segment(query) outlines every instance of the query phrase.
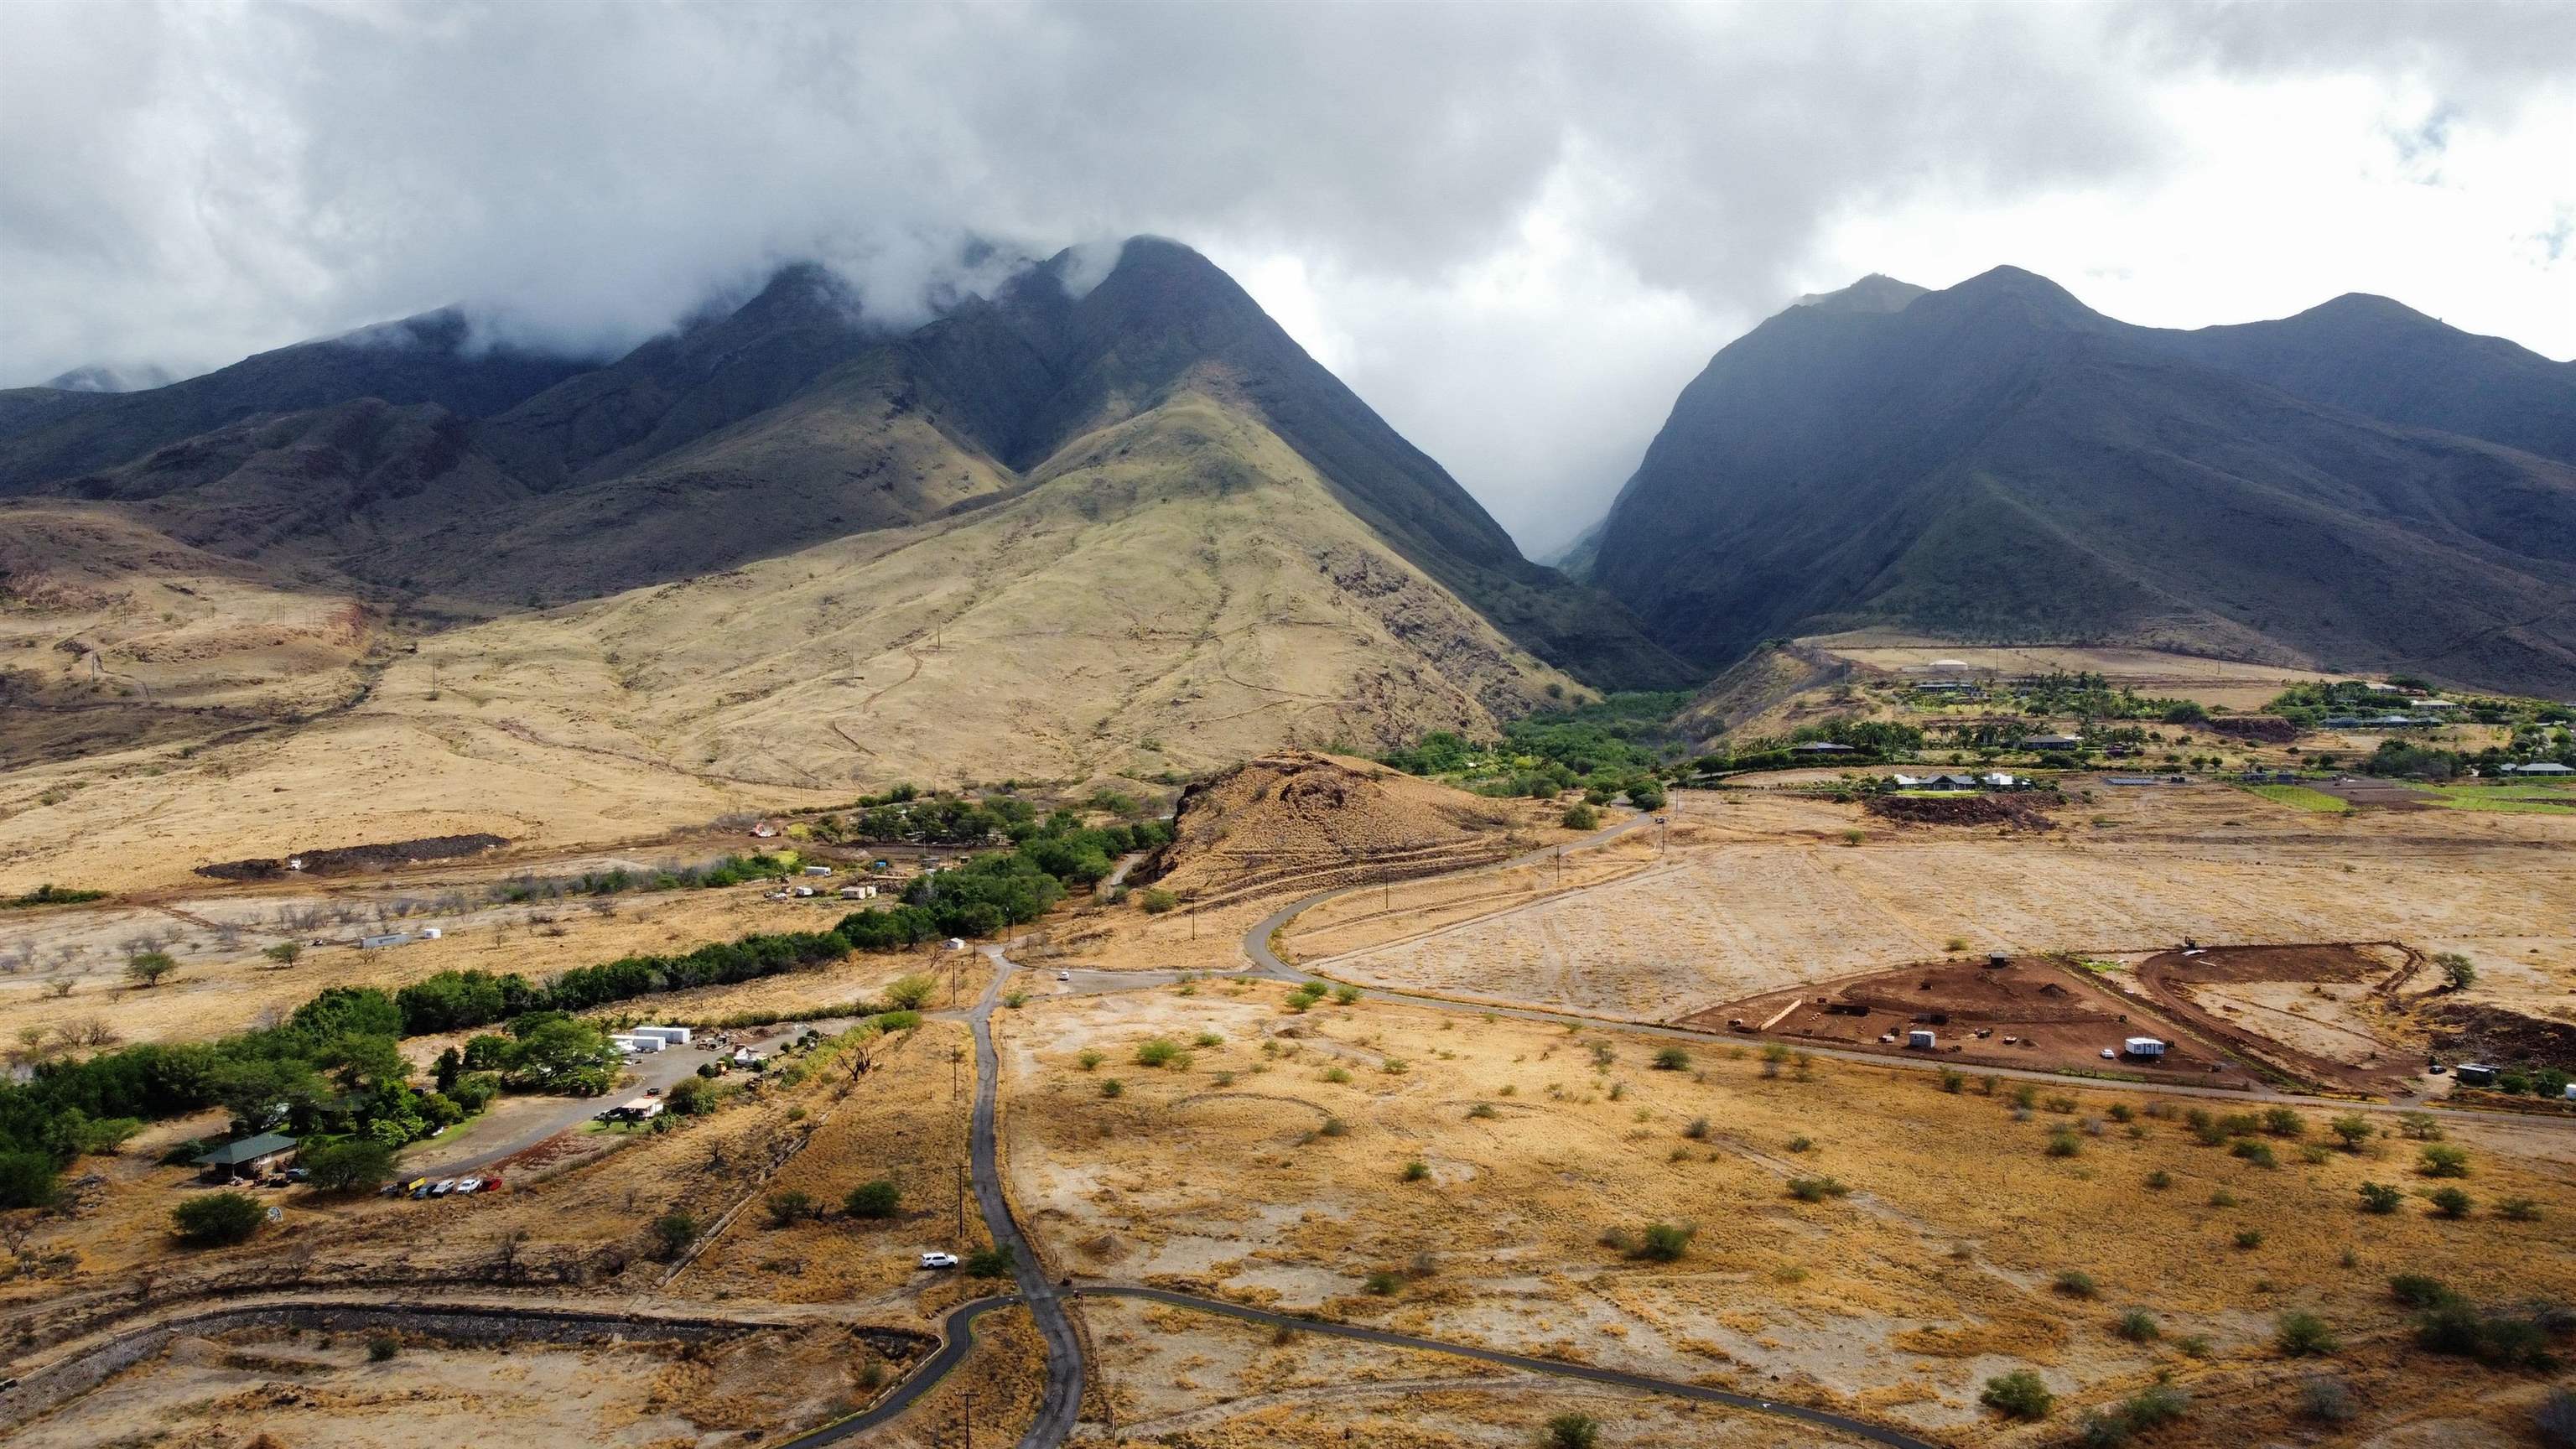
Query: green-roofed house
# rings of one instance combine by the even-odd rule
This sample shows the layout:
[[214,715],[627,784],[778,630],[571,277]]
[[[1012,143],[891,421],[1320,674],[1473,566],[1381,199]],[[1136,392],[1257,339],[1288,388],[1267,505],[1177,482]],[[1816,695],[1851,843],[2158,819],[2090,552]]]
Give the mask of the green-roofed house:
[[258,1179],[284,1167],[294,1159],[298,1144],[295,1138],[276,1133],[263,1133],[212,1148],[193,1159],[207,1181],[221,1183]]

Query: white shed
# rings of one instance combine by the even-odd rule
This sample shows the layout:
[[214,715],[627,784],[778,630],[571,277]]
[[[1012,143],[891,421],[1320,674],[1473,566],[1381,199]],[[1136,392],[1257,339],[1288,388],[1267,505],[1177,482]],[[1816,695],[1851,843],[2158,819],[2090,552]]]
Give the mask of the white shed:
[[1907,1048],[1917,1050],[1932,1050],[1936,1044],[1936,1037],[1934,1032],[1928,1029],[1912,1029],[1907,1034]]
[[2139,1058],[2159,1058],[2166,1052],[2167,1044],[2161,1040],[2150,1037],[2130,1037],[2124,1042],[2123,1049],[2126,1055]]
[[677,1026],[639,1026],[632,1029],[632,1035],[643,1037],[655,1037],[670,1045],[688,1045],[691,1040],[691,1029]]

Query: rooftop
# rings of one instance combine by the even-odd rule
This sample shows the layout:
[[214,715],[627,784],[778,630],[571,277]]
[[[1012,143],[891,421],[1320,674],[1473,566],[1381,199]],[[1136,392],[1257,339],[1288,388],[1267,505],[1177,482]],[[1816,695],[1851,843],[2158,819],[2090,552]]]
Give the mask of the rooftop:
[[264,1133],[215,1147],[193,1159],[198,1166],[232,1166],[295,1148],[298,1139],[277,1133]]

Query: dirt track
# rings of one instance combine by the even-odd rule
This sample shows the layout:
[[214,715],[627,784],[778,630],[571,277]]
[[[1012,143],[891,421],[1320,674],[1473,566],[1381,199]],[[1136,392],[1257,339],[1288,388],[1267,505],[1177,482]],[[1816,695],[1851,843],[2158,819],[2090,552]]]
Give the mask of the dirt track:
[[2205,1007],[2191,992],[2191,986],[2251,982],[2319,982],[2370,983],[2375,994],[2391,1000],[2422,963],[2422,953],[2400,946],[2405,961],[2392,969],[2343,943],[2312,945],[2225,947],[2162,952],[2137,966],[2136,977],[2141,992],[2162,1009],[2195,1030],[2304,1083],[2328,1090],[2382,1094],[2409,1089],[2419,1065],[2403,1054],[2403,1045],[2389,1041],[2384,1062],[2356,1064],[2300,1049],[2277,1034],[2250,1030]]

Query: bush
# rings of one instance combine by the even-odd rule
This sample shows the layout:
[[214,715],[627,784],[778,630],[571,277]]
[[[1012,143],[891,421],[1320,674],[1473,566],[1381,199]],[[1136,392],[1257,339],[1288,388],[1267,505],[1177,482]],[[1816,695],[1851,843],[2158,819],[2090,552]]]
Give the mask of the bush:
[[884,999],[894,1009],[906,1011],[918,1011],[932,1000],[937,987],[936,978],[926,973],[909,973],[895,979],[884,988]]
[[2264,1115],[2264,1130],[2271,1135],[2287,1138],[2296,1138],[2304,1135],[2306,1128],[2305,1119],[2294,1109],[2287,1107],[2272,1107]]
[[1000,1248],[988,1248],[968,1254],[964,1261],[964,1269],[971,1277],[990,1278],[1010,1276],[1015,1272],[1015,1260],[1010,1252]]
[[1102,1081],[1099,1086],[1099,1093],[1103,1098],[1116,1099],[1123,1096],[1125,1088],[1122,1080],[1111,1078]]
[[1659,1049],[1654,1056],[1652,1064],[1655,1070],[1676,1071],[1687,1069],[1691,1063],[1687,1050],[1677,1045],[1671,1045]]
[[2552,1391],[2535,1412],[2535,1429],[2542,1444],[2549,1449],[2576,1449],[2576,1389],[2561,1388]]
[[2181,1391],[2166,1385],[2155,1385],[2140,1391],[2122,1404],[2117,1412],[2131,1429],[2141,1431],[2154,1429],[2179,1420],[2188,1410],[2189,1400]]
[[1638,1244],[1631,1255],[1641,1259],[1663,1262],[1675,1261],[1683,1257],[1696,1228],[1690,1225],[1655,1222],[1646,1227]]
[[1426,1180],[1430,1175],[1429,1165],[1424,1160],[1417,1158],[1406,1162],[1401,1173],[1402,1180],[1406,1182],[1416,1182]]
[[1160,1038],[1152,1038],[1140,1043],[1135,1049],[1134,1060],[1137,1065],[1149,1067],[1162,1067],[1185,1056],[1176,1043]]
[[2444,1187],[2433,1192],[2429,1199],[2433,1208],[2433,1216],[2445,1219],[2456,1220],[2466,1217],[2474,1205],[2469,1195],[2457,1187]]
[[2314,1314],[2294,1310],[2281,1313],[2276,1319],[2275,1345],[2285,1356],[2298,1357],[2326,1355],[2338,1351],[2339,1341],[2325,1322]]
[[2156,1341],[2160,1336],[2161,1330],[2152,1315],[2143,1309],[2130,1309],[2122,1315],[2115,1329],[2118,1336],[2133,1343],[2146,1343]]
[[1683,1130],[1683,1135],[1692,1140],[1706,1140],[1711,1134],[1711,1124],[1708,1118],[1703,1116],[1692,1119]]
[[2341,1381],[2330,1377],[2320,1376],[2303,1381],[2299,1392],[2298,1411],[2301,1416],[2321,1423],[2339,1425],[2349,1422],[2358,1415],[2358,1406],[2349,1387]]
[[800,1190],[788,1189],[771,1193],[765,1200],[765,1206],[774,1225],[783,1228],[817,1214],[817,1205],[810,1195]]
[[2072,1129],[2061,1127],[2051,1133],[2045,1151],[2048,1156],[2060,1158],[2078,1156],[2082,1149],[2080,1139]]
[[676,1260],[698,1236],[699,1225],[693,1215],[685,1211],[675,1211],[655,1218],[648,1228],[659,1254],[665,1261]]
[[46,1153],[31,1151],[0,1151],[0,1209],[51,1207],[58,1197],[57,1169],[53,1159]]
[[1950,1094],[1958,1094],[1963,1091],[1966,1079],[1963,1074],[1953,1068],[1943,1067],[1940,1071],[1938,1080],[1941,1090]]
[[2522,1222],[2537,1221],[2542,1215],[2541,1209],[2535,1200],[2527,1197],[2517,1197],[2501,1200],[2497,1206],[2498,1213],[2508,1221]]
[[386,1362],[395,1357],[399,1350],[399,1340],[390,1334],[378,1334],[368,1338],[367,1355],[370,1362]]
[[2419,1171],[2426,1176],[2438,1178],[2460,1178],[2468,1175],[2467,1152],[2459,1147],[2441,1144],[2430,1144],[2421,1149]]
[[893,1181],[880,1179],[861,1184],[851,1189],[844,1198],[844,1211],[853,1218],[880,1219],[892,1217],[898,1211],[901,1191]]
[[2233,1239],[2235,1247],[2242,1251],[2251,1251],[2260,1247],[2265,1240],[2265,1233],[2258,1229],[2245,1229],[2237,1232]]
[[1830,1176],[1790,1178],[1786,1187],[1790,1195],[1803,1202],[1819,1202],[1831,1197],[1846,1196],[1852,1189]]
[[2456,1301],[2456,1295],[2438,1280],[2423,1274],[2407,1273],[2392,1276],[2389,1280],[2390,1296],[2398,1303],[2406,1307],[2420,1309]]
[[392,1174],[393,1150],[384,1144],[366,1138],[354,1138],[306,1150],[299,1155],[299,1164],[308,1170],[310,1185],[320,1191],[363,1192],[379,1187]]
[[2364,1211],[2376,1215],[2387,1215],[2395,1212],[2402,1202],[2403,1194],[2398,1188],[2388,1185],[2365,1181],[2358,1189]]
[[2473,1358],[2490,1366],[2547,1369],[2557,1364],[2549,1345],[2549,1329],[2540,1317],[2501,1313],[2483,1313],[2467,1303],[2455,1299],[2435,1305],[2418,1316],[2417,1343],[2425,1351],[2442,1355]]
[[266,1208],[249,1194],[236,1191],[223,1191],[186,1200],[171,1211],[175,1232],[184,1241],[197,1246],[217,1246],[237,1244],[249,1240],[265,1221]]
[[1565,829],[1580,831],[1591,831],[1599,826],[1599,812],[1589,803],[1576,803],[1564,810],[1560,823]]
[[2170,1172],[2159,1169],[2146,1174],[2144,1184],[2149,1190],[2161,1191],[2169,1189],[2173,1181]]
[[1179,897],[1170,890],[1150,887],[1137,894],[1142,909],[1149,914],[1159,915],[1176,909],[1180,903]]
[[2368,1138],[2374,1134],[2375,1128],[2366,1117],[2358,1113],[2349,1113],[2331,1120],[2330,1128],[2348,1150],[2357,1152]]
[[1600,1423],[1591,1416],[1577,1412],[1564,1412],[1548,1420],[1545,1443],[1549,1449],[1596,1449],[1600,1442]]
[[2268,1144],[2248,1139],[2239,1139],[2230,1146],[2231,1155],[2260,1167],[2272,1168],[2277,1166],[2277,1159],[2273,1150]]
[[1398,1274],[1387,1270],[1378,1270],[1367,1274],[1363,1284],[1369,1293],[1381,1296],[1391,1296],[1399,1291],[1402,1281]]
[[1364,995],[1359,987],[1345,983],[1333,987],[1331,993],[1333,999],[1338,1005],[1347,1006],[1355,1004]]
[[1096,1050],[1086,1049],[1078,1053],[1076,1060],[1079,1069],[1086,1072],[1092,1071],[1105,1059],[1103,1054]]
[[2052,1288],[2062,1295],[2088,1300],[2099,1297],[2098,1285],[2091,1275],[2082,1271],[2070,1269],[2058,1272],[2053,1279]]
[[1987,1379],[1980,1395],[1980,1402],[2012,1418],[2033,1421],[2046,1418],[2054,1406],[2054,1395],[2036,1373],[2027,1369],[2019,1369]]

